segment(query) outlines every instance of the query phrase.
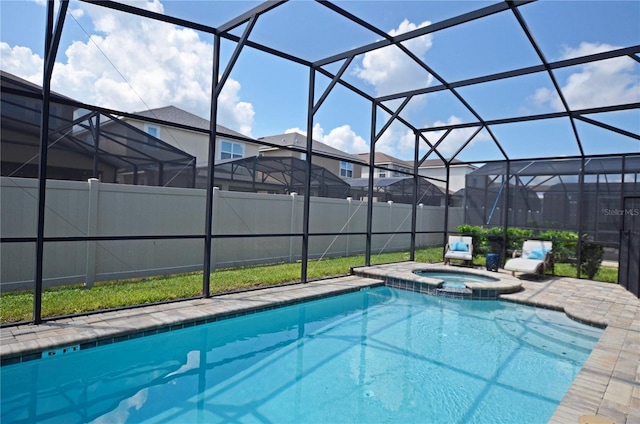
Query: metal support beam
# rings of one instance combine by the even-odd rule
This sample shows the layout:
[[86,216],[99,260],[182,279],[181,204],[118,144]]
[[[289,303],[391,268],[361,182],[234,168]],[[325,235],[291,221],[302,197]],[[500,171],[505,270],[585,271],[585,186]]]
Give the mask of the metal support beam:
[[375,138],[376,142],[392,124],[399,116],[399,115],[409,102],[411,100],[411,96],[404,99],[404,100],[401,104],[397,109],[387,121],[376,135]]
[[412,204],[411,227],[410,252],[410,260],[415,261],[416,239],[418,193],[419,181],[418,168],[419,146],[419,136],[417,131],[414,131],[415,142],[414,143],[413,179],[413,193]]
[[305,168],[305,193],[303,201],[303,230],[301,276],[301,282],[306,283],[308,279],[309,231],[309,223],[311,192],[312,161],[313,151],[313,133],[314,111],[315,83],[315,69],[311,66],[309,76],[307,112],[307,127]]
[[376,132],[376,118],[377,106],[375,102],[372,102],[371,128],[370,133],[371,141],[370,141],[369,164],[368,187],[367,217],[366,232],[365,261],[365,266],[371,266],[372,235],[373,226],[372,222],[373,214],[373,201],[375,161],[375,144],[376,140],[375,136]]
[[99,179],[99,170],[100,150],[99,146],[100,142],[100,114],[96,113],[92,116],[95,118],[95,125],[90,117],[89,122],[94,145],[93,158],[93,162],[92,177],[98,179]]
[[60,40],[68,5],[68,0],[61,1],[60,7],[54,29],[53,25],[54,1],[49,0],[47,10],[47,30],[45,36],[45,60],[43,68],[42,102],[40,133],[39,162],[38,189],[38,204],[35,266],[33,320],[34,324],[40,324],[42,320],[42,301],[44,254],[44,239],[47,169],[47,161],[49,134],[50,97],[51,93],[51,77]]
[[[422,164],[427,159],[430,154],[434,152],[438,153],[437,148],[446,138],[451,132],[453,130],[449,129],[448,128],[438,141],[434,144],[432,146],[428,152],[420,159],[419,163]],[[443,159],[443,162],[447,162],[447,161]]]
[[[444,224],[443,241],[442,246],[446,246],[448,239],[448,232],[449,213],[450,193],[449,195],[450,187],[449,183],[450,177],[450,163],[445,161],[446,172],[445,195],[445,209]],[[444,251],[443,249],[443,261],[444,259]],[[466,214],[466,207],[465,212]]]
[[213,195],[215,172],[216,143],[217,129],[217,119],[218,99],[221,92],[252,30],[255,25],[258,15],[256,14],[248,18],[248,23],[239,42],[235,49],[221,78],[219,73],[220,67],[220,36],[214,35],[214,42],[211,103],[210,114],[209,145],[206,215],[205,222],[205,239],[203,273],[203,297],[210,297],[211,256],[213,252],[212,245],[213,217]]
[[[249,21],[242,36],[240,40],[236,46],[227,66],[219,81],[216,81],[216,85],[215,87],[214,94],[217,98],[220,94],[238,59],[241,52],[243,48],[247,42],[249,36],[257,20],[257,16],[253,16]],[[219,59],[218,61],[218,67],[219,65]]]
[[213,251],[212,246],[213,216],[213,211],[214,169],[216,153],[216,132],[217,124],[218,92],[220,60],[220,36],[214,36],[213,50],[212,85],[210,116],[208,161],[207,168],[208,172],[207,176],[206,195],[205,228],[204,250],[203,273],[203,297],[210,297],[210,275],[212,270],[211,263],[211,259]]
[[576,269],[577,267],[577,276],[578,280],[581,276],[582,248],[583,212],[581,206],[583,205],[584,197],[584,178],[586,162],[584,157],[582,157],[581,162],[579,178],[579,194],[576,211],[577,215],[577,224],[578,242],[576,254],[577,260]]
[[314,115],[326,99],[337,83],[341,78],[344,73],[348,68],[354,58],[352,55],[351,57],[347,58],[337,73],[332,79],[332,80],[325,90],[321,96],[318,101],[314,106],[312,111]]
[[[548,62],[533,36],[520,12],[518,8],[519,3],[512,0],[507,0],[507,4],[508,4],[521,27],[545,68],[553,84],[557,94],[563,105],[564,109],[568,112],[571,110],[561,88],[556,79]],[[574,135],[577,144],[581,155],[584,155],[584,151],[576,125],[573,116],[569,115],[570,122]]]
[[502,247],[502,252],[499,252],[501,257],[502,261],[506,260],[507,242],[507,233],[509,225],[509,214],[510,192],[510,185],[511,161],[507,159],[506,164],[506,181],[505,190],[503,222]]

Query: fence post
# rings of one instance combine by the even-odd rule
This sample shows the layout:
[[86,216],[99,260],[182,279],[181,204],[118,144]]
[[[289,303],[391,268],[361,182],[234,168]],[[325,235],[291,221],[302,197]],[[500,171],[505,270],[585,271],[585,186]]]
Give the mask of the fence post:
[[347,202],[347,220],[346,233],[347,231],[346,240],[346,256],[349,256],[350,252],[350,223],[351,219],[352,203],[353,198],[352,197],[348,197],[346,198]]
[[[292,235],[295,231],[295,209],[297,197],[297,193],[293,191],[290,195],[292,200],[290,222],[291,222],[290,231]],[[294,245],[294,237],[290,235],[289,239],[290,239],[289,262],[293,263],[295,259],[293,251]]]
[[[218,205],[219,201],[220,191],[219,187],[215,186],[212,189],[211,203],[212,202],[211,208],[212,214],[211,230],[212,234],[217,234],[218,225],[216,225],[219,221],[219,207]],[[210,267],[212,273],[216,268],[216,263],[217,265],[216,257],[218,254],[218,250],[216,245],[216,241],[215,237],[212,241],[213,246],[211,250]]]
[[[424,222],[423,224],[424,216],[424,204],[419,202],[418,207],[419,217],[418,221],[419,223],[419,227],[418,231],[420,232],[424,231]],[[418,237],[418,246],[422,248],[423,246],[424,248],[424,241],[425,235],[423,234],[419,234]]]
[[[90,237],[97,235],[99,199],[100,181],[96,178],[90,178],[88,181],[88,211],[87,230],[86,235]],[[96,278],[96,265],[97,241],[88,241],[86,245],[86,253],[85,286],[90,288],[94,286]]]

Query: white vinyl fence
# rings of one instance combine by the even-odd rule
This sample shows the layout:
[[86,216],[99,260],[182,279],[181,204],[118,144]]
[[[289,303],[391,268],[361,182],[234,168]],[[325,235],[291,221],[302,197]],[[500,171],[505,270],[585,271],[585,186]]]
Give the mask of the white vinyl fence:
[[[51,180],[47,182],[45,226],[45,237],[192,235],[196,236],[204,233],[206,195],[205,190],[108,184],[93,180],[83,182]],[[99,281],[202,270],[204,241],[200,238],[189,239],[46,242],[44,253],[44,280],[46,286],[76,283],[92,284]],[[277,237],[268,235],[303,232],[303,196],[228,192],[215,189],[213,199],[213,235],[249,234],[266,236],[245,238],[218,238],[213,241],[212,262],[214,268],[292,261],[301,259],[301,237]],[[0,230],[3,238],[35,237],[37,217],[37,180],[1,177],[0,182]],[[366,232],[366,202],[313,197],[310,202],[310,233]],[[0,247],[0,281],[2,290],[27,289],[33,286],[35,262],[35,242],[3,243]],[[365,235],[324,235],[310,237],[309,258],[322,258],[365,253]],[[373,232],[411,231],[411,205],[375,202],[373,214]],[[420,205],[417,214],[417,231],[443,231],[445,208]],[[372,254],[410,249],[410,235],[373,235]],[[417,246],[442,245],[442,234],[417,235]],[[463,222],[463,208],[449,208],[449,227],[452,231]]]

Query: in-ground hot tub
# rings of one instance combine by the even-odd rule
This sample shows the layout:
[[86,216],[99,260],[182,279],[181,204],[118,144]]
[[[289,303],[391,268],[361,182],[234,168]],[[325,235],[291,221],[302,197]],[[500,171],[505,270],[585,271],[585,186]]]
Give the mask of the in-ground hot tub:
[[472,272],[444,269],[435,267],[431,268],[415,269],[412,274],[416,276],[415,284],[419,285],[418,291],[429,294],[456,298],[486,300],[496,299],[502,294],[515,292],[521,290],[521,281],[509,277],[488,275],[489,272],[480,271]]
[[420,270],[415,272],[415,274],[422,277],[426,277],[441,280],[443,280],[442,287],[457,288],[465,288],[467,283],[491,283],[500,281],[499,279],[487,276],[457,271],[429,270]]

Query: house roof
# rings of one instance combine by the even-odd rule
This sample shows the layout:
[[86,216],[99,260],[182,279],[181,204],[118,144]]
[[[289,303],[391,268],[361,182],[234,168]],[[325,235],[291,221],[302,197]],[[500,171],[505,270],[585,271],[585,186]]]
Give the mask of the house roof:
[[[295,148],[297,147],[302,150],[306,149],[306,136],[298,132],[292,132],[290,133],[261,137],[257,139],[273,145],[284,147]],[[358,155],[353,155],[328,145],[317,140],[313,139],[312,142],[312,146],[313,152],[328,154],[353,161],[362,162]],[[261,150],[274,148],[272,147],[264,146]]]
[[[34,93],[41,94],[42,90],[41,86],[19,77],[15,75],[2,70],[0,70],[0,78],[3,88],[11,88],[25,90]],[[69,100],[74,100],[55,91],[51,91],[50,94],[54,99],[57,98]]]
[[[184,125],[209,131],[210,127],[210,122],[206,119],[171,105],[164,107],[137,112],[135,114],[136,116],[151,118],[173,123]],[[218,133],[236,136],[236,137],[247,138],[247,136],[226,127],[217,124],[216,129]]]
[[[389,164],[395,164],[410,168],[413,166],[413,161],[406,161],[399,159],[387,154],[380,152],[376,152],[374,156],[374,164],[378,165]],[[369,163],[370,155],[369,153],[359,153],[354,156],[357,156],[367,163]]]
[[[439,167],[444,166],[444,162],[442,160],[438,159],[428,159],[423,162],[420,166],[420,168],[431,167]],[[455,165],[464,166],[468,166],[474,169],[478,167],[471,164],[468,164],[456,159],[454,159],[450,161],[450,165],[457,166]]]
[[[544,159],[515,161],[511,163],[509,171],[511,175],[528,176],[579,175],[582,168],[584,173],[588,175],[599,174],[613,174],[620,173],[622,166],[622,157],[604,157],[602,158],[589,158],[584,161],[584,166],[581,159]],[[500,162],[489,163],[481,167],[469,174],[471,176],[494,175],[506,174],[506,163]],[[624,170],[629,173],[640,172],[640,158],[636,157],[630,157],[625,160]]]
[[[381,152],[376,152],[374,158],[374,164],[376,165],[395,164],[411,168],[413,167],[413,161],[409,160],[405,161]],[[427,159],[418,167],[422,168],[433,167],[440,167],[444,166],[444,162],[439,159]],[[454,159],[449,164],[454,165],[469,166],[475,170],[476,167],[456,159]],[[367,163],[369,162],[370,153],[360,153],[355,155],[359,157]]]
[[[249,182],[253,181],[263,184],[277,185],[286,187],[288,191],[302,193],[306,182],[306,166],[305,161],[291,156],[254,156],[245,158],[233,159],[215,165],[216,177],[237,181]],[[332,197],[343,198],[348,195],[349,185],[341,178],[325,168],[318,165],[312,164],[311,169],[311,187],[323,187],[321,197]]]

